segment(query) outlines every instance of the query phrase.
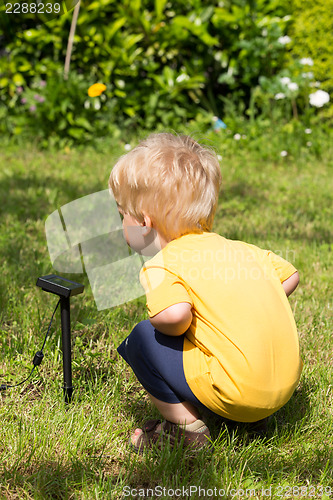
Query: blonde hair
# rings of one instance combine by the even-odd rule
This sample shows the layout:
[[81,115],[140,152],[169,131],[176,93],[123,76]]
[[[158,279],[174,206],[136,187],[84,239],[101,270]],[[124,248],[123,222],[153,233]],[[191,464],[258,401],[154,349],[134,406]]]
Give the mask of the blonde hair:
[[170,240],[177,238],[184,234],[211,230],[216,209],[221,178],[220,166],[216,154],[208,148],[204,147],[188,136],[181,136],[168,133],[159,133],[151,135],[131,151],[120,158],[112,170],[109,179],[109,186],[117,202],[124,211],[134,217],[139,221],[143,223],[143,214],[149,215],[163,236]]

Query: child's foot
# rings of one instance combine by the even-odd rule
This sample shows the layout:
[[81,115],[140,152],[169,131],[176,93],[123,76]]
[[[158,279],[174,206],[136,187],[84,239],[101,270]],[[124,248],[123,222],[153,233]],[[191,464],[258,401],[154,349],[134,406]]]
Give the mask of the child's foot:
[[132,446],[137,447],[140,436],[143,434],[143,430],[139,428],[136,428],[134,432],[131,437],[131,442]]
[[170,443],[172,447],[183,441],[185,447],[190,447],[194,449],[199,449],[210,444],[210,432],[204,421],[198,420],[191,424],[185,426],[181,426],[167,421],[162,422],[159,420],[149,420],[144,424],[143,429],[136,429],[130,440],[131,446],[136,452],[141,453],[143,452],[144,448],[149,448],[157,442],[160,448],[165,440]]

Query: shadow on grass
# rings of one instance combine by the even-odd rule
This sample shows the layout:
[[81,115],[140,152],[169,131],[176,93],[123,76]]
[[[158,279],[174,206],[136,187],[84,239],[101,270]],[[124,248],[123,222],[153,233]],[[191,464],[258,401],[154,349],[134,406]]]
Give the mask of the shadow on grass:
[[10,469],[4,468],[0,475],[0,497],[9,499],[22,498],[22,490],[26,494],[28,491],[30,496],[25,496],[25,498],[43,499],[53,499],[51,500],[74,498],[75,494],[79,491],[90,489],[94,489],[93,485],[98,481],[98,471],[100,464],[96,463],[89,463],[89,459],[84,463],[72,456],[70,463],[64,465],[55,461],[41,461],[28,463],[19,463]]
[[[276,444],[280,441],[287,443],[292,440],[302,428],[303,423],[311,413],[310,398],[310,394],[313,388],[306,380],[300,384],[287,404],[269,418],[266,425],[261,426],[262,422],[256,423],[243,423],[231,421],[217,415],[211,414],[206,416],[206,421],[211,433],[211,438],[219,450],[222,442],[226,440],[238,449],[249,446],[259,440],[265,448],[265,442],[269,451],[271,447],[272,439]],[[162,418],[150,403],[143,390],[133,388],[132,394],[127,394],[123,405],[123,409],[125,418],[136,421],[139,427],[149,418]]]
[[[100,191],[102,188],[97,181],[95,184],[85,184],[80,180],[71,182],[70,177],[64,179],[57,175],[57,171],[55,169],[52,174],[41,171],[35,172],[19,172],[9,176],[3,177],[0,181],[0,194],[3,201],[0,211],[0,214],[3,213],[15,215],[19,221],[24,222],[28,219],[37,220],[41,218],[44,219],[58,207],[60,203],[67,203],[86,195]],[[107,190],[107,178],[104,185]]]

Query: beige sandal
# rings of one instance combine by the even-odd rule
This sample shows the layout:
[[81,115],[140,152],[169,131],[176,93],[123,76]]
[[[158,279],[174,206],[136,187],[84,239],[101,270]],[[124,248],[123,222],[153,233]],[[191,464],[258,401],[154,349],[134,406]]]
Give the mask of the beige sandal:
[[[193,449],[198,450],[210,444],[210,433],[208,427],[201,421],[197,421],[193,424],[187,425],[187,429],[177,424],[168,421],[154,420],[147,420],[142,429],[142,434],[137,439],[136,444],[134,444],[130,441],[131,448],[137,453],[142,454],[145,448],[151,448],[155,443],[160,450],[165,442],[169,442],[172,447],[183,442],[184,447],[190,447]],[[190,430],[188,427],[196,427],[198,430]]]

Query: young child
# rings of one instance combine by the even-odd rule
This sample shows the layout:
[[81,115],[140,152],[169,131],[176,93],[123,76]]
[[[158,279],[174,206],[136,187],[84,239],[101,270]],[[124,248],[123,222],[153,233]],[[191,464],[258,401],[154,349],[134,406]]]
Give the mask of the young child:
[[146,262],[140,273],[140,280],[145,290],[149,319],[139,323],[117,350],[131,367],[165,421],[148,420],[142,429],[136,429],[130,441],[138,452],[167,436],[171,443],[176,444],[183,438],[185,444],[200,448],[209,442],[210,434],[201,416],[207,410],[235,422],[256,422],[264,419],[278,410],[290,399],[298,383],[302,368],[296,326],[287,297],[298,286],[299,276],[293,265],[271,252],[243,242],[229,240],[211,231],[217,205],[221,176],[219,163],[215,154],[189,137],[164,133],[151,135],[134,149],[120,158],[110,174],[109,184],[123,219],[124,234],[128,244],[141,254],[154,256]]

